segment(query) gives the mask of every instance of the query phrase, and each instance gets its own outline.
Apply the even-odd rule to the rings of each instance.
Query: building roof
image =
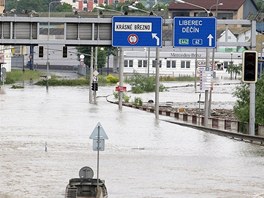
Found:
[[[239,9],[247,0],[219,0],[219,2],[223,3],[223,5],[219,6],[218,5],[218,10],[235,11]],[[208,10],[215,10],[216,8],[216,1],[206,0],[187,0],[186,2],[192,3],[193,4],[198,5],[207,9]],[[168,9],[171,10],[202,10],[204,9],[200,8],[184,3],[177,3],[173,2],[169,4]],[[254,1],[252,0],[250,0],[254,5],[256,8],[256,5]]]

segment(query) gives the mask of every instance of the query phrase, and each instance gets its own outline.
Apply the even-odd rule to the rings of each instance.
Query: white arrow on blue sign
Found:
[[[215,48],[216,46],[216,18],[212,17],[175,17],[174,19],[173,44],[174,47],[185,47],[206,48]]]
[[[158,16],[152,16],[148,17],[146,16],[142,17],[134,16],[114,16],[112,19],[112,46],[117,47],[162,47],[162,18]]]

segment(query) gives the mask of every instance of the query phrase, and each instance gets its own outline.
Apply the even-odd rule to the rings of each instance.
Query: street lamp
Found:
[[[186,1],[180,0],[175,0],[176,3],[181,3],[190,5],[195,7],[200,8],[206,11],[207,15],[208,17],[210,13],[210,11],[208,10],[204,7],[191,3]]]
[[[130,8],[130,9],[139,11],[147,13],[150,15],[153,15],[158,16],[156,14],[151,11],[151,12],[138,8],[131,5],[129,5],[128,8]]]
[[[120,15],[124,15],[125,14],[121,11],[119,11],[115,10],[102,7],[98,6],[96,7],[95,8],[95,9],[109,11],[116,12],[122,14]]]
[[[217,7],[216,8],[215,16],[217,17],[217,14],[218,6],[222,6],[224,4],[221,2],[216,4],[215,4],[210,7],[209,10],[211,14],[212,12],[211,11],[213,7]]]
[[[209,107],[208,94],[209,96],[208,90],[205,90],[205,97],[204,114],[204,126],[207,127],[208,125],[209,111]],[[208,10],[204,7],[191,3],[181,0],[175,0],[175,2],[182,3],[184,3],[195,7],[200,8],[206,11],[208,17],[209,15],[210,17],[210,11]],[[206,48],[206,70],[209,70],[209,50],[210,49]]]
[[[48,30],[47,45],[47,79],[48,81],[49,71],[49,63],[50,65],[49,60],[49,47],[50,31],[50,15],[51,5],[56,3],[60,3],[61,5],[61,2],[59,1],[52,1],[49,3],[48,12]]]

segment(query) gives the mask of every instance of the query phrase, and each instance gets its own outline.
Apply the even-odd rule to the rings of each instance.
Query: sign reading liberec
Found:
[[[176,47],[185,47],[206,48],[215,48],[216,46],[216,18],[212,17],[175,17],[174,20],[174,25],[173,46]]]
[[[162,18],[155,16],[148,17],[144,16],[145,17],[127,16],[114,16],[112,19],[112,46],[117,47],[162,47]]]

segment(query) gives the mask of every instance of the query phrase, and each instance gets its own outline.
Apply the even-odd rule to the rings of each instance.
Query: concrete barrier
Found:
[[[248,123],[242,123],[238,121],[229,120],[221,119],[210,117],[208,120],[208,128],[216,129],[220,130],[234,132],[232,133],[248,134],[249,129],[248,127]],[[178,120],[181,121],[185,122],[192,125],[199,126],[204,126],[204,117],[205,116],[193,114],[195,115],[190,115],[185,112],[184,108],[182,108],[181,111],[177,112],[173,112],[166,110],[159,110],[159,114],[165,116],[173,117]],[[126,104],[124,104],[125,106],[134,108],[152,113],[154,113],[154,108],[152,107],[140,107],[132,105]],[[264,125],[260,125],[256,127],[257,130],[256,135],[259,136],[263,136],[264,138]]]

